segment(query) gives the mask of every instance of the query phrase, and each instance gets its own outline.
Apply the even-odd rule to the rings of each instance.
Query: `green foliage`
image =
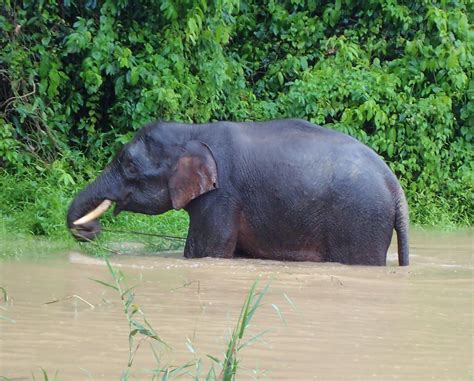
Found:
[[[465,0],[426,1],[390,0],[336,0],[328,2],[316,0],[256,1],[217,0],[212,2],[194,1],[58,1],[29,0],[21,2],[4,2],[0,9],[0,164],[5,170],[0,181],[16,181],[21,190],[8,189],[1,195],[15,211],[34,197],[41,204],[36,207],[39,227],[30,230],[38,234],[55,232],[63,217],[53,221],[51,214],[60,215],[74,191],[97,172],[120,146],[142,125],[155,119],[197,122],[216,120],[258,120],[285,117],[300,117],[353,135],[381,154],[401,180],[408,197],[413,220],[418,223],[436,224],[440,221],[457,224],[471,224],[473,214],[473,141],[474,109],[473,51],[472,4]],[[11,210],[2,205],[0,213],[11,218]]]

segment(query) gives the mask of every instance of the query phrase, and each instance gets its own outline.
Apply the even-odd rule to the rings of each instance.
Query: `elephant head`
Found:
[[[144,127],[136,135],[132,141],[125,145],[112,161],[96,179],[78,194],[70,205],[67,217],[67,225],[77,240],[92,240],[100,231],[100,225],[97,219],[106,209],[115,203],[114,216],[123,211],[128,211],[153,215],[160,214],[172,209],[181,209],[194,199],[218,187],[217,172],[217,165],[212,152],[208,145],[198,140],[194,140],[189,126],[160,123]]]

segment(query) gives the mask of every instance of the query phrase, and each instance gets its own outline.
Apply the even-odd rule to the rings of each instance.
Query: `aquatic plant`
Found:
[[[110,263],[108,256],[105,253],[103,257],[114,283],[93,279],[92,280],[104,286],[115,290],[119,295],[128,324],[129,329],[128,340],[129,345],[127,366],[121,377],[123,381],[129,380],[135,356],[144,339],[150,341],[150,346],[155,358],[156,366],[152,371],[153,379],[169,380],[170,378],[184,375],[191,376],[195,381],[200,380],[203,366],[202,360],[191,361],[183,365],[170,367],[160,365],[160,357],[154,347],[153,342],[169,348],[168,344],[164,341],[146,318],[145,314],[135,300],[134,287],[127,287],[125,274]],[[270,282],[258,292],[258,279],[252,285],[246,297],[236,324],[229,339],[223,359],[210,355],[206,356],[212,360],[213,364],[206,373],[205,380],[233,381],[237,373],[239,361],[238,356],[239,352],[256,341],[264,335],[266,331],[257,334],[245,341],[242,341],[255,313],[261,304],[263,298],[268,291]],[[114,251],[114,250],[94,242],[101,250]]]

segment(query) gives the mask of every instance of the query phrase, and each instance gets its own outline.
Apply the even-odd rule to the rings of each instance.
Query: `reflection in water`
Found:
[[[174,349],[162,352],[163,364],[180,365],[194,358],[205,358],[206,353],[222,357],[229,331],[235,325],[245,294],[255,279],[273,280],[269,291],[248,332],[249,336],[271,328],[261,341],[243,350],[241,369],[237,379],[325,380],[410,379],[467,380],[473,373],[473,239],[472,230],[467,233],[450,234],[416,233],[411,240],[411,266],[404,268],[397,267],[396,246],[390,247],[388,267],[354,267],[335,264],[289,263],[242,259],[236,260],[198,259],[125,256],[113,260],[129,277],[129,284],[138,284],[136,299],[159,334]],[[29,379],[35,367],[43,367],[52,374],[57,370],[60,379],[69,380],[89,379],[98,380],[118,379],[127,362],[128,326],[115,292],[94,282],[90,278],[110,281],[110,277],[101,261],[78,254],[71,253],[54,259],[34,262],[0,262],[0,286],[5,286],[13,300],[0,314],[13,319],[16,323],[0,320],[0,376]],[[150,379],[146,371],[155,365],[152,353],[144,343],[136,358],[135,375],[141,379]],[[69,298],[53,304],[43,303],[76,294],[93,305],[93,309],[77,298]],[[188,350],[187,338],[196,350],[195,355]],[[272,305],[276,305],[283,315],[282,319]]]

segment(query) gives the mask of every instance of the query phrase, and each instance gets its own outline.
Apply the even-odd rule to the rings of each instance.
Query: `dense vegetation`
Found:
[[[345,0],[325,1],[313,0],[257,1],[215,0],[210,2],[194,0],[131,1],[127,0],[26,0],[18,2],[7,0],[0,8],[0,216],[9,228],[41,234],[64,233],[64,212],[74,192],[95,175],[117,149],[145,123],[157,119],[196,122],[216,120],[260,120],[285,117],[299,117],[348,133],[372,147],[385,158],[401,180],[409,200],[412,221],[419,224],[466,225],[472,223],[473,209],[472,190],[474,108],[472,2],[465,0]],[[161,227],[184,233],[185,217],[177,213],[153,220]],[[135,226],[149,222],[145,217],[120,216],[121,223]]]

